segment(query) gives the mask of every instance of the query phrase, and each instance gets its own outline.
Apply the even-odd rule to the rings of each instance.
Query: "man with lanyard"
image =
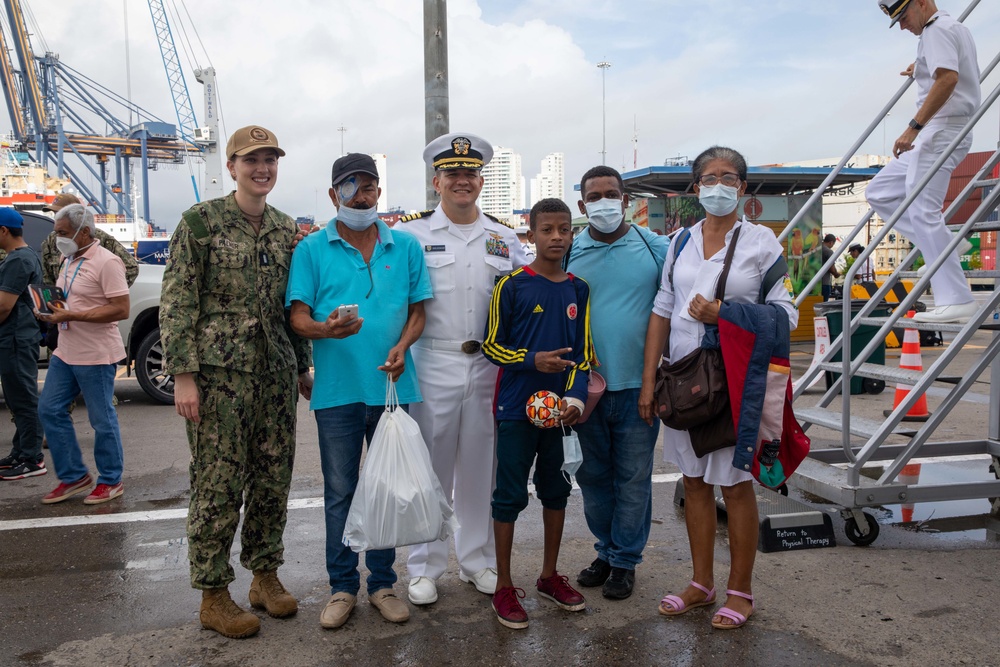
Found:
[[[584,278],[590,286],[591,325],[598,369],[608,387],[586,422],[576,425],[584,460],[575,477],[583,493],[585,517],[596,542],[597,557],[576,579],[583,587],[603,586],[602,593],[608,599],[624,599],[632,594],[636,567],[641,561],[650,530],[652,498],[651,478],[659,421],[650,426],[639,416],[638,401],[642,381],[643,353],[646,331],[670,239],[625,221],[624,214],[628,201],[620,174],[611,167],[598,166],[586,171],[581,180],[579,210],[588,217],[588,227],[575,238],[568,257],[567,271]]]
[[[134,256],[113,236],[99,229],[95,229],[95,238],[100,245],[113,253],[121,259],[125,267],[127,285],[132,286],[138,274],[138,264]],[[56,246],[56,236],[54,232],[47,236],[42,245],[41,250],[43,270],[42,281],[46,284],[55,284],[63,259]],[[86,205],[78,196],[70,193],[59,193],[54,199],[52,203],[42,209],[44,211],[57,213],[65,207],[74,204]]]
[[[0,378],[6,403],[13,415],[15,428],[10,454],[0,459],[0,480],[10,481],[43,475],[47,472],[42,453],[42,430],[38,416],[38,373],[39,327],[32,313],[32,301],[28,286],[41,281],[41,269],[39,258],[23,239],[23,217],[11,207],[2,207],[0,211],[0,250],[5,251],[6,257],[0,264]]]
[[[917,111],[893,146],[894,160],[880,171],[865,190],[869,204],[884,220],[890,217],[955,138],[981,103],[980,76],[975,43],[968,28],[937,8],[934,0],[879,0],[879,6],[891,19],[891,26],[897,24],[919,37],[916,61],[901,74],[915,78],[918,90]],[[897,222],[895,229],[915,242],[928,265],[937,260],[952,239],[942,215],[942,208],[952,172],[968,153],[972,142],[971,132],[963,140]],[[978,309],[956,253],[951,253],[931,279],[936,308],[915,315],[915,321],[965,323]]]
[[[52,461],[61,483],[41,500],[44,504],[58,503],[91,487],[93,480],[83,460],[68,406],[82,392],[90,423],[94,431],[94,458],[99,474],[96,487],[84,500],[85,505],[103,503],[122,496],[123,450],[117,415],[112,402],[117,363],[127,355],[116,323],[129,315],[129,291],[123,261],[96,241],[94,217],[90,210],[77,203],[65,207],[56,215],[55,230],[59,251],[66,259],[57,282],[66,298],[62,303],[50,302],[51,314],[37,313],[38,319],[59,328],[59,343],[50,362],[39,404],[39,415],[50,449]]]
[[[410,413],[418,423],[429,449],[433,467],[447,496],[454,499],[455,514],[460,526],[454,539],[461,580],[473,584],[479,592],[492,596],[496,587],[496,554],[491,514],[496,439],[492,408],[498,370],[479,352],[493,286],[504,274],[529,263],[513,230],[480,210],[476,203],[484,183],[481,170],[493,156],[492,146],[479,136],[461,132],[441,136],[424,147],[423,160],[435,170],[434,186],[442,200],[436,209],[404,217],[397,228],[413,234],[421,241],[435,296],[426,303],[426,323],[422,337],[414,344],[413,354],[424,403],[411,406]],[[436,581],[447,570],[449,547],[447,540],[411,547],[407,565],[410,578],[408,598],[415,605],[433,604],[438,598]]]

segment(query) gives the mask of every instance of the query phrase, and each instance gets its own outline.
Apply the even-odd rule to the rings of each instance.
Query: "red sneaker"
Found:
[[[83,502],[88,505],[104,503],[120,496],[123,494],[123,485],[120,481],[117,485],[97,484],[93,491],[85,498]]]
[[[504,587],[496,591],[492,600],[492,605],[499,621],[502,625],[514,629],[524,629],[528,627],[528,617],[518,598],[525,598],[525,593],[523,589],[512,587]]]
[[[93,480],[89,474],[80,479],[71,483],[61,483],[51,492],[42,498],[42,504],[51,504],[61,502],[76,494],[86,490],[91,486]]]
[[[536,582],[538,594],[553,601],[561,608],[568,611],[580,611],[586,608],[585,598],[568,583],[568,577],[560,575],[555,571],[552,576],[544,579],[540,577]]]

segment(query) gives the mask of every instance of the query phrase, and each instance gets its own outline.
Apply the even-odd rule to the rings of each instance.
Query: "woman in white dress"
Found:
[[[731,303],[756,303],[764,274],[784,251],[772,231],[738,216],[737,205],[747,186],[747,161],[735,150],[716,146],[704,151],[692,164],[694,187],[707,216],[691,228],[688,240],[677,255],[672,247],[667,253],[660,290],[655,300],[646,337],[643,383],[640,396],[640,414],[649,424],[660,413],[654,397],[655,372],[669,337],[669,358],[676,361],[700,346],[706,324],[717,324],[721,302],[714,301],[715,287],[735,228],[740,228],[723,299]],[[752,572],[758,540],[758,514],[751,473],[733,467],[734,446],[717,450],[700,458],[695,455],[688,432],[664,428],[664,458],[681,469],[685,493],[685,517],[693,565],[692,582],[678,595],[668,595],[660,602],[659,613],[670,616],[682,614],[696,607],[715,604],[716,598],[714,578],[714,550],[717,524],[713,485],[720,485],[727,508],[731,562],[725,605],[713,616],[712,626],[723,630],[741,627],[753,611]],[[797,314],[782,280],[766,295],[766,302],[781,306],[788,312],[791,330],[797,325]],[[674,262],[673,283],[667,278]]]

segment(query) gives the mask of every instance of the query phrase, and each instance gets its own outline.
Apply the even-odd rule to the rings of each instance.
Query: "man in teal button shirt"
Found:
[[[324,231],[305,237],[293,254],[287,290],[287,304],[291,309],[291,326],[299,335],[312,340],[315,377],[310,406],[317,421],[326,514],[326,557],[332,597],[319,618],[324,628],[337,628],[347,621],[360,587],[359,556],[342,542],[345,522],[358,481],[363,442],[371,439],[384,408],[387,372],[395,380],[400,405],[421,400],[409,348],[421,336],[425,319],[423,302],[433,295],[420,243],[409,233],[391,229],[377,217],[378,173],[372,157],[358,153],[345,155],[334,162],[330,196],[338,211]],[[366,551],[368,599],[388,621],[401,622],[409,618],[408,606],[393,594],[395,549]],[[339,316],[339,306],[357,305],[357,315]]]
[[[576,426],[584,458],[576,477],[583,494],[585,518],[595,538],[596,560],[579,574],[577,581],[583,586],[602,586],[603,597],[622,600],[632,594],[636,566],[640,563],[649,532],[651,517],[651,482],[653,455],[660,423],[649,426],[638,415],[638,396],[642,381],[643,354],[647,324],[659,284],[669,239],[623,220],[628,201],[620,174],[610,167],[600,166],[588,170],[581,180],[580,211],[588,216],[588,227],[575,238],[569,255],[568,270],[586,280],[591,288],[591,329],[598,363],[596,370],[605,378],[608,388],[586,422]]]

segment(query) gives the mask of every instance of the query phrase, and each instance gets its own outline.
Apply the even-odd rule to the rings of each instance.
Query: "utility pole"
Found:
[[[424,43],[425,119],[425,141],[428,142],[450,132],[447,39],[447,13],[446,0],[424,0]],[[433,170],[429,165],[426,169],[426,204],[428,208],[436,207],[438,200],[438,196],[433,187]]]
[[[344,136],[347,130],[345,126],[342,125],[336,129],[341,135],[341,151],[340,156],[346,155],[345,151],[344,142]]]
[[[606,71],[611,67],[611,63],[607,61],[601,61],[596,65],[602,70],[602,152],[602,165],[606,165]]]

